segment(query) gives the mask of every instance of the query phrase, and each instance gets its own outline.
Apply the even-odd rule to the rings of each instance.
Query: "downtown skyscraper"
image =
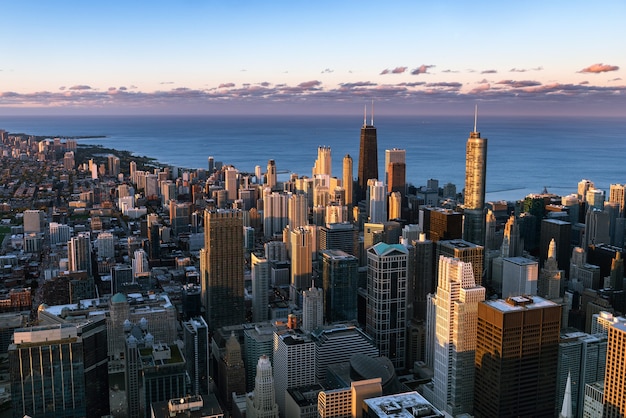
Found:
[[[401,244],[388,244],[381,242],[367,249],[367,288],[366,331],[373,339],[382,356],[387,356],[397,370],[405,367],[407,308],[408,264],[409,250]]]
[[[555,410],[555,400],[561,317],[561,306],[538,296],[516,296],[501,300],[491,300],[480,303],[478,307],[478,316],[475,360],[474,417],[553,417]]]
[[[464,240],[480,245],[484,245],[485,231],[485,214],[484,210],[485,202],[486,178],[487,154],[487,139],[481,137],[476,127],[476,120],[477,114],[475,114],[474,130],[471,132],[466,144],[466,171],[465,175],[464,214],[464,221],[463,236]]]
[[[434,328],[435,334],[433,355],[434,363],[433,389],[431,399],[435,407],[454,416],[463,413],[470,413],[473,409],[474,387],[474,364],[478,310],[478,304],[485,300],[485,288],[476,284],[472,265],[455,258],[441,256],[439,260],[437,292],[433,299],[434,309]]]
[[[358,173],[358,180],[357,201],[365,200],[368,186],[368,180],[373,179],[378,179],[377,135],[373,119],[373,108],[372,110],[371,122],[368,126],[366,119],[366,114],[364,114],[364,121],[361,129],[359,154]]]
[[[223,326],[243,323],[245,319],[244,292],[244,277],[243,270],[244,258],[243,235],[243,212],[236,210],[207,210],[204,215],[204,248],[200,251],[201,289],[202,300],[209,329],[213,331]]]

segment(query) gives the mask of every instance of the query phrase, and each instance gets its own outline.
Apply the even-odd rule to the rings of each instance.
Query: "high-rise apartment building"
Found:
[[[269,263],[267,259],[252,252],[251,257],[251,270],[252,292],[252,314],[253,322],[262,322],[268,320],[269,314],[268,316],[269,311],[268,307],[269,301],[270,278]]]
[[[225,189],[227,193],[227,198],[230,203],[236,200],[238,196],[238,177],[239,171],[234,167],[230,166],[225,169],[224,174],[224,181]]]
[[[292,300],[296,300],[296,294],[311,287],[312,283],[312,266],[313,236],[309,229],[301,227],[290,231],[289,235],[291,259],[291,273],[290,292]]]
[[[290,194],[274,192],[268,186],[263,189],[263,229],[265,238],[270,238],[277,234],[281,234],[289,222],[289,206]],[[301,212],[303,209],[301,205],[301,198],[296,198],[298,208],[294,208],[294,222],[302,222],[302,216]]]
[[[348,154],[346,154],[343,159],[343,173],[342,182],[345,192],[345,206],[351,207],[353,203],[353,181],[353,162],[352,157]]]
[[[478,322],[475,361],[474,417],[517,417],[522,416],[545,417],[553,417],[555,409],[555,396],[561,317],[561,306],[552,302],[536,296],[528,297],[516,296],[501,300],[490,300],[478,304]]]
[[[588,209],[592,209],[602,211],[604,207],[605,195],[604,190],[597,189],[591,188],[586,191],[585,200],[588,206]]]
[[[63,243],[64,244],[68,242],[71,238],[71,228],[69,225],[61,224],[54,222],[50,222],[49,227],[50,244],[54,245]]]
[[[604,417],[609,418],[626,417],[626,323],[620,322],[612,324],[608,330],[608,342],[606,362],[606,368],[604,380]]]
[[[312,173],[312,178],[316,175],[321,174],[325,175],[332,176],[332,167],[331,148],[327,146],[318,146],[318,155],[313,168]]]
[[[243,215],[241,211],[233,210],[210,210],[206,209],[204,220],[204,235],[205,243],[200,255],[200,261],[202,297],[207,319],[208,326],[212,330],[228,325],[242,324],[245,320],[243,264],[244,260],[243,237]]]
[[[288,196],[288,224],[290,229],[294,229],[305,226],[309,223],[308,220],[308,199],[306,195],[302,193],[296,193]]]
[[[625,208],[626,200],[626,185],[622,184],[611,184],[609,191],[609,202],[618,203],[620,214],[620,218],[626,216]]]
[[[472,265],[453,258],[441,256],[438,261],[438,286],[433,301],[435,312],[434,369],[432,395],[431,401],[435,407],[454,416],[463,413],[470,413],[473,409],[474,387],[474,360],[475,354],[478,304],[485,300],[485,288],[476,284]]]
[[[277,185],[277,176],[276,165],[275,160],[272,159],[268,161],[268,162],[266,174],[266,182],[265,180],[266,187],[269,187],[271,191],[272,190],[276,189]]]
[[[347,222],[343,222],[341,223],[334,223],[328,224],[319,228],[320,247],[320,251],[325,250],[340,250],[357,257],[359,253],[358,246],[358,228],[351,223]]]
[[[68,243],[68,267],[70,272],[82,271],[86,271],[91,278],[92,274],[91,247],[90,235],[87,233],[82,233],[75,237],[72,237]]]
[[[365,200],[368,186],[368,180],[373,179],[378,179],[377,134],[373,119],[373,110],[370,124],[368,125],[366,121],[366,116],[364,113],[364,121],[361,129],[359,154],[358,175],[358,180],[357,201]]]
[[[169,206],[169,215],[171,228],[174,235],[177,235],[185,232],[189,232],[189,227],[191,216],[191,206],[190,202],[179,202],[171,199]]]
[[[25,210],[23,213],[23,225],[24,233],[39,233],[43,231],[44,219],[44,212],[40,210]]]
[[[373,339],[382,356],[388,357],[396,369],[401,369],[405,367],[406,332],[407,318],[407,292],[409,253],[408,249],[400,244],[387,244],[381,242],[367,249],[367,288],[366,331]]]
[[[487,157],[487,138],[481,138],[480,133],[476,129],[476,116],[475,118],[474,130],[471,132],[466,145],[466,170],[465,174],[464,213],[464,219],[463,238],[467,241],[481,245],[484,243],[485,211],[484,213],[485,199]]]

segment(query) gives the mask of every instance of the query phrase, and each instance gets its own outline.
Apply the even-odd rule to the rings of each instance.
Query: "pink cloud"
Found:
[[[412,70],[411,73],[413,75],[426,74],[430,68],[436,67],[433,65],[428,65],[422,64],[422,65]]]
[[[619,69],[619,66],[610,65],[601,63],[597,63],[583,69],[578,72],[583,73],[599,73],[606,72],[615,71]]]
[[[91,87],[87,85],[75,85],[71,87],[70,86],[69,90],[91,90]]]
[[[298,85],[298,87],[305,89],[312,89],[318,87],[322,84],[320,81],[316,80],[312,80],[312,81],[303,82]]]
[[[484,92],[490,90],[491,87],[489,83],[485,83],[476,87],[469,92],[471,94],[475,94]]]
[[[519,81],[513,80],[501,80],[495,84],[510,86],[508,87],[519,88],[538,86],[542,84],[541,83],[537,81],[529,80],[523,80]]]
[[[485,70],[481,71],[481,74],[493,74],[497,73],[497,71],[492,69],[488,70]]]
[[[231,82],[227,83],[224,83],[220,84],[218,88],[230,88],[235,87],[235,84]]]
[[[398,67],[394,68],[391,72],[394,74],[399,74],[404,73],[407,69],[406,65],[401,67]]]

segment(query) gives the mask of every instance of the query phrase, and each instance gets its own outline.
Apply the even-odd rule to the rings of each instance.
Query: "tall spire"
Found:
[[[474,127],[473,132],[476,133],[477,131],[477,103],[475,106],[475,110]]]
[[[372,98],[372,102],[371,117],[371,126],[374,126],[374,101]]]
[[[573,418],[572,404],[572,400],[571,398],[572,394],[571,389],[571,373],[568,373],[568,376],[564,396],[562,407],[559,418]]]
[[[367,125],[366,120],[366,103],[364,106],[364,119],[363,126],[366,126]]]

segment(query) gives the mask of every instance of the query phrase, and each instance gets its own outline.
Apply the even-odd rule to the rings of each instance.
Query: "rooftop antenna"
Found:
[[[374,126],[374,101],[372,98],[372,105],[371,122],[371,126]]]
[[[363,126],[366,126],[366,103],[364,106],[364,121]]]
[[[475,106],[475,113],[474,128],[473,132],[476,133],[477,131],[477,103]]]

